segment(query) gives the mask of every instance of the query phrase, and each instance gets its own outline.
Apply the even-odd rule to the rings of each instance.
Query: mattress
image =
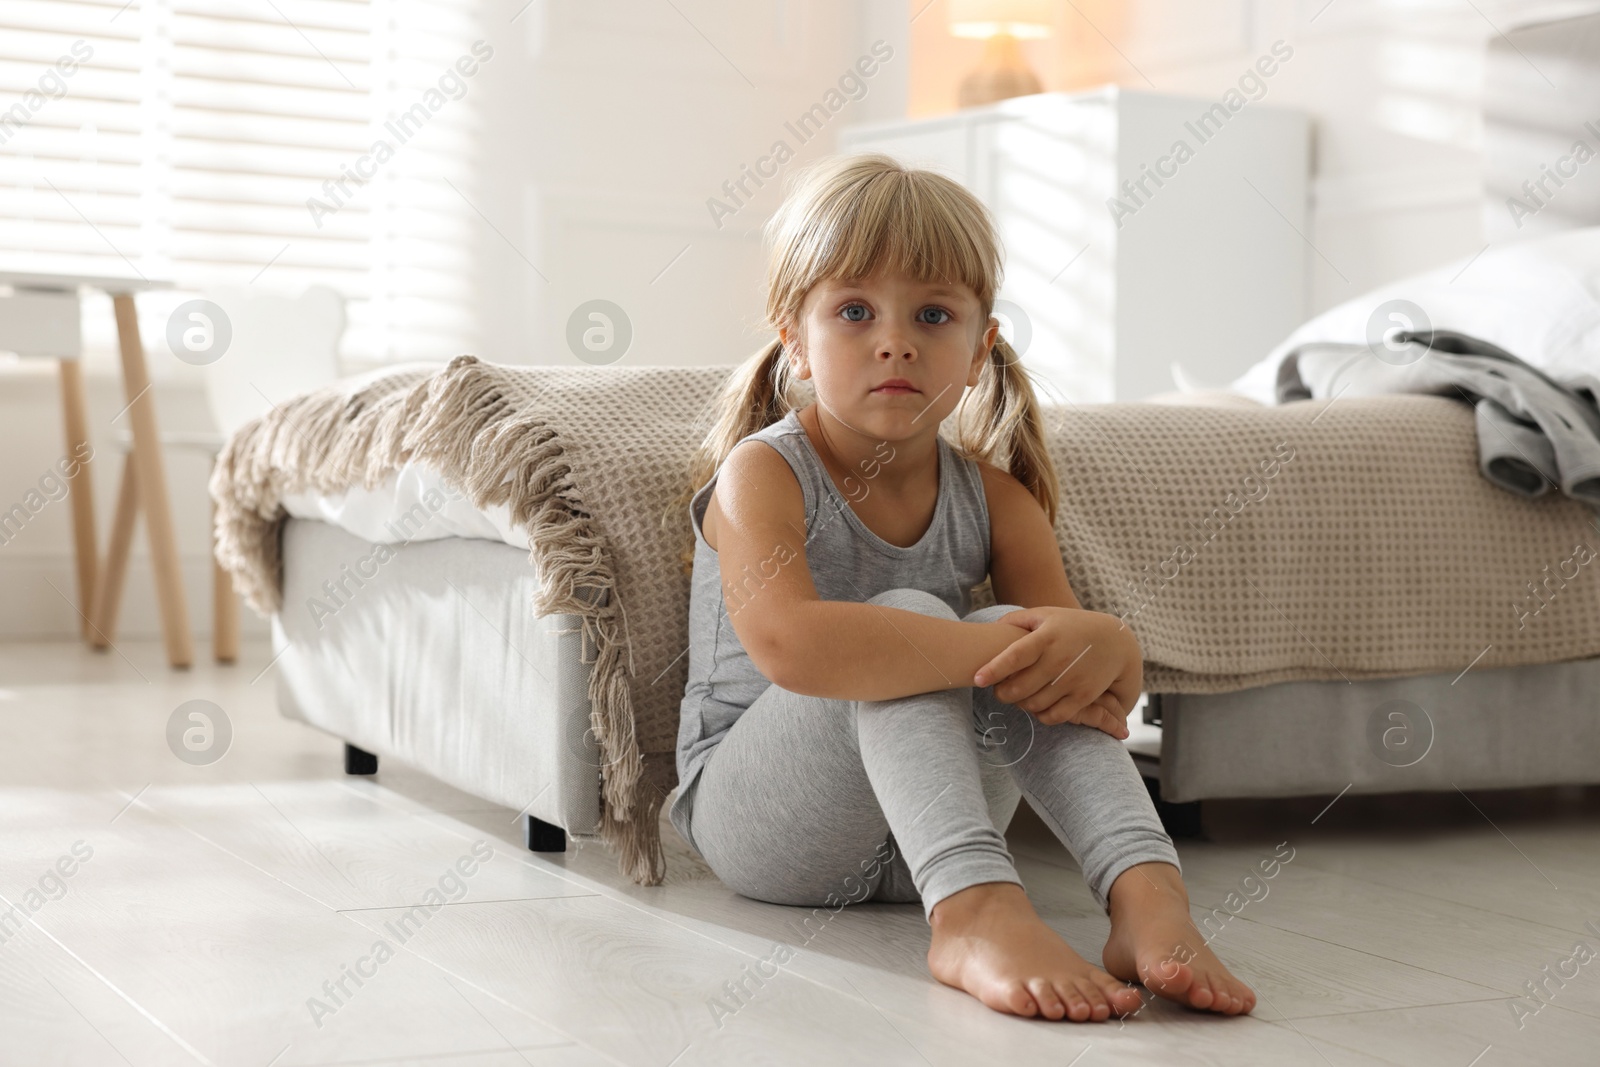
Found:
[[[358,486],[332,493],[308,491],[284,495],[282,503],[291,518],[322,521],[375,545],[437,540],[450,537],[495,541],[528,551],[527,531],[512,528],[509,507],[501,503],[482,510],[471,504],[456,486],[449,484],[439,472],[423,464],[407,463],[371,490]]]

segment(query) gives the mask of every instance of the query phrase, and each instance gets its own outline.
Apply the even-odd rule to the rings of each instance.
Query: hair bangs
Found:
[[[858,281],[883,273],[908,277],[924,283],[964,286],[974,293],[984,311],[991,310],[1000,271],[991,224],[952,181],[934,173],[895,169],[880,170],[842,188],[811,217],[814,258],[791,278],[791,294],[801,295],[823,280]]]

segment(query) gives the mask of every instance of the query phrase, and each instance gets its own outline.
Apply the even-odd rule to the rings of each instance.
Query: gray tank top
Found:
[[[744,438],[761,440],[776,449],[790,465],[803,491],[806,523],[806,560],[820,599],[861,602],[892,588],[918,588],[939,597],[960,617],[969,613],[974,588],[986,581],[990,555],[990,523],[979,466],[939,436],[938,498],[931,523],[921,539],[909,548],[893,545],[878,537],[862,522],[833,481],[800,422],[796,408],[771,425]],[[717,479],[715,475],[693,495],[688,510],[696,541],[691,582],[688,677],[681,705],[677,757],[680,790],[668,814],[673,824],[689,843],[693,786],[708,757],[740,715],[770,684],[743,649],[727,612],[717,553],[704,538],[700,525]],[[870,488],[870,479],[859,475],[856,482]]]

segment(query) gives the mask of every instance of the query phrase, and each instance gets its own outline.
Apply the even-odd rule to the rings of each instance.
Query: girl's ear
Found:
[[[803,381],[810,378],[809,363],[798,341],[798,333],[787,326],[780,327],[779,333],[783,351],[783,358],[789,362],[792,376]]]

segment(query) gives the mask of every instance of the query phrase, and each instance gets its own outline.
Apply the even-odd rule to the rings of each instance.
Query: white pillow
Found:
[[[1301,326],[1227,388],[1266,404],[1274,404],[1277,370],[1283,356],[1303,343],[1318,341],[1366,344],[1377,313],[1390,300],[1406,300],[1420,309],[1428,322],[1413,324],[1412,328],[1456,331],[1493,343],[1560,381],[1581,374],[1600,375],[1600,227],[1589,227],[1483,251],[1477,258],[1465,256],[1441,267],[1384,285],[1327,311]]]

